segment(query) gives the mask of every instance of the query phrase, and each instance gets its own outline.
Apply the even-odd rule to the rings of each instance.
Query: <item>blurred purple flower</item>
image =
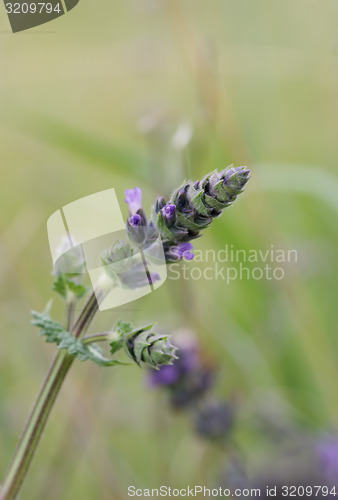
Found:
[[[192,244],[188,242],[183,242],[176,246],[172,247],[170,251],[172,255],[178,259],[180,259],[184,258],[189,261],[193,259],[194,255],[191,251],[193,248]]]
[[[201,361],[198,348],[196,344],[191,345],[178,348],[177,354],[178,358],[171,366],[163,366],[157,371],[151,371],[148,377],[149,384],[154,387],[166,387],[170,392],[170,400],[173,407],[178,408],[183,408],[192,404],[199,398],[212,386],[214,379],[214,370],[209,366],[205,366]]]
[[[148,380],[151,386],[165,386],[173,384],[179,378],[179,373],[174,363],[173,365],[169,365],[163,366],[157,371],[154,370],[150,372]]]
[[[150,385],[155,386],[170,385],[177,381],[181,377],[190,373],[199,368],[199,363],[198,354],[196,346],[190,346],[188,347],[179,349],[177,353],[178,358],[173,365],[164,366],[159,370],[151,372],[149,379]]]
[[[136,214],[139,209],[141,209],[142,193],[140,188],[139,187],[135,187],[135,189],[129,189],[125,190],[125,197],[124,201],[128,204],[128,206],[130,214]]]
[[[229,403],[221,401],[213,401],[203,405],[196,413],[194,418],[195,430],[200,436],[212,440],[225,438],[232,429],[234,421],[233,409]]]
[[[325,475],[330,479],[337,479],[338,475],[338,437],[328,437],[320,442],[317,448],[319,459]]]

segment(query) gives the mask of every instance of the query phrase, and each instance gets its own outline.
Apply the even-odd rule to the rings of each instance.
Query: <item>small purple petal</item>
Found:
[[[142,223],[142,217],[140,215],[136,214],[134,215],[132,215],[128,220],[129,225],[133,227],[137,227],[141,225]]]
[[[128,205],[129,210],[131,214],[135,214],[141,207],[142,195],[141,189],[138,187],[134,188],[136,189],[129,189],[125,190],[125,198],[124,200]]]
[[[183,242],[178,245],[178,246],[173,248],[172,250],[172,254],[177,257],[181,259],[184,258],[189,261],[193,259],[194,255],[191,251],[193,248],[192,244],[188,242]]]

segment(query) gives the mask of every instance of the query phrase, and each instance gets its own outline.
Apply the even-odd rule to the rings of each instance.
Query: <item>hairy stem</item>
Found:
[[[66,351],[62,350],[56,356],[48,372],[25,426],[11,462],[2,483],[0,493],[0,500],[15,500],[18,494],[32,461],[48,419],[63,382],[75,358]],[[92,293],[80,314],[72,329],[72,333],[79,339],[83,336],[98,309],[98,305],[95,294],[96,293]]]

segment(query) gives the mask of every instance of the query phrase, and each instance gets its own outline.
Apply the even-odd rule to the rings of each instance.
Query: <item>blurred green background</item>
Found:
[[[109,325],[122,316],[137,323],[158,321],[163,331],[190,328],[219,367],[217,395],[238,400],[238,422],[234,438],[245,454],[260,459],[269,445],[263,443],[264,425],[298,426],[313,433],[336,430],[338,421],[337,252],[338,175],[337,166],[338,3],[331,0],[314,1],[220,0],[126,0],[122,2],[92,2],[81,0],[77,8],[59,19],[37,29],[12,35],[3,4],[0,8],[0,132],[1,136],[0,233],[1,332],[0,366],[0,470],[3,474],[25,419],[55,350],[37,338],[37,332],[30,324],[30,309],[42,310],[51,295],[51,261],[46,230],[46,219],[61,206],[94,192],[114,187],[122,205],[124,189],[141,186],[147,211],[158,193],[166,195],[186,177],[199,178],[208,172],[232,164],[249,166],[253,176],[241,198],[193,246],[200,249],[223,249],[227,243],[237,249],[297,249],[299,262],[286,265],[283,281],[237,280],[227,284],[221,280],[170,280],[155,293],[132,304],[101,315],[97,320]],[[128,484],[151,488],[164,484],[176,486],[214,482],[227,453],[196,438],[187,417],[172,414],[162,394],[149,389],[138,367],[107,369],[77,362],[66,381],[22,494],[26,500],[125,499]],[[183,150],[174,149],[172,139],[179,126],[188,122],[194,131],[190,143]],[[62,318],[61,302],[55,297],[53,317]]]

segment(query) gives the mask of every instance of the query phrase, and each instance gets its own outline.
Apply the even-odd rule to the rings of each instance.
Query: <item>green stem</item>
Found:
[[[117,338],[115,333],[113,332],[106,332],[104,333],[95,334],[88,336],[84,337],[82,341],[83,343],[88,345],[94,343],[106,341],[111,341]]]
[[[65,327],[68,332],[72,329],[74,321],[74,317],[76,305],[76,300],[72,299],[74,300],[71,300],[66,303],[65,312]]]
[[[72,333],[73,333],[75,337],[80,338],[84,335],[88,327],[95,315],[98,309],[98,300],[101,300],[104,294],[105,293],[97,291],[96,294],[93,292],[80,314],[72,329]]]
[[[1,486],[0,495],[0,500],[15,500],[18,494],[32,461],[48,419],[63,382],[75,358],[62,349],[56,356],[48,372],[25,426],[11,462]],[[89,325],[98,309],[98,305],[95,294],[92,293],[79,316],[73,327],[72,332],[76,337],[81,338],[85,333]]]

